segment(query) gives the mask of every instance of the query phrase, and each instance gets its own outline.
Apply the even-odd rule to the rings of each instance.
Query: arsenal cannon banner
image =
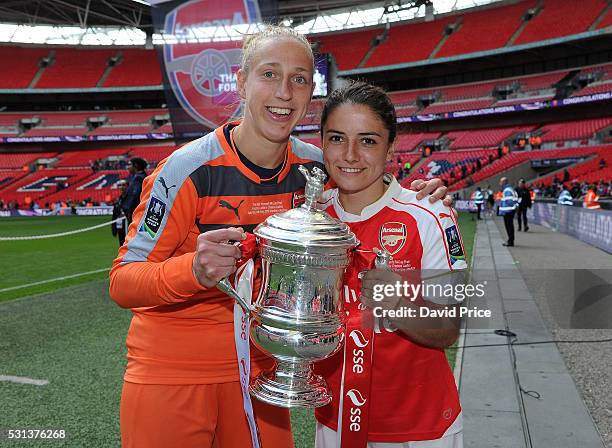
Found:
[[[277,0],[192,0],[160,1],[152,1],[153,20],[157,33],[163,35],[163,44],[157,47],[164,81],[165,93],[176,140],[185,140],[200,136],[224,123],[241,116],[241,104],[237,93],[236,76],[241,60],[242,36],[256,32],[259,24],[275,22]]]

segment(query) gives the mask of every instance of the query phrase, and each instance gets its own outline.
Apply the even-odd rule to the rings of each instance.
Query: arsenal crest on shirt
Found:
[[[395,255],[402,249],[405,244],[407,235],[407,228],[404,223],[396,222],[387,222],[382,225],[379,234],[379,239],[380,245],[388,251],[391,255]]]

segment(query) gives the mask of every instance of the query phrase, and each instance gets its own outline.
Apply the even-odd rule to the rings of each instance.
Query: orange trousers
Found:
[[[120,419],[122,443],[122,448],[251,448],[251,437],[243,406],[242,394],[239,382],[201,385],[153,385],[124,382],[121,401]],[[289,413],[287,409],[271,406],[257,400],[252,399],[253,407],[260,435],[261,448],[293,448]]]

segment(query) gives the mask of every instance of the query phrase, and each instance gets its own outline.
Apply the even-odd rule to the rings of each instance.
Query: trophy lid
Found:
[[[316,203],[324,188],[326,176],[322,170],[315,166],[310,174],[303,165],[298,168],[307,179],[305,191],[305,202],[302,206],[270,216],[254,230],[256,236],[273,241],[309,247],[331,247],[347,249],[357,246],[359,242],[357,238],[347,225],[341,221],[332,217],[328,213],[316,209]]]

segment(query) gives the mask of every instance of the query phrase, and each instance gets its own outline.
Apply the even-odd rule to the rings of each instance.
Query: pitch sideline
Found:
[[[6,288],[0,289],[0,293],[6,292],[38,285],[59,281],[70,279],[92,274],[104,272],[110,270],[107,268],[103,268],[97,270],[84,272],[55,278],[45,280]]]

